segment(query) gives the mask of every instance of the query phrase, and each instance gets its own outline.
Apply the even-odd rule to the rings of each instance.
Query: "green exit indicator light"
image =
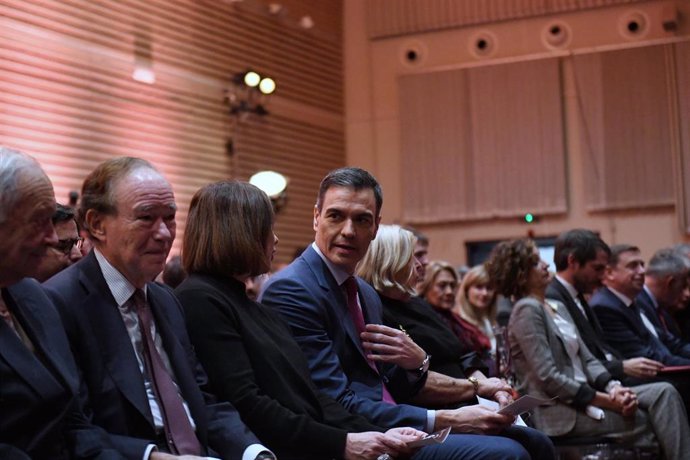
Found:
[[[533,214],[529,213],[526,213],[524,217],[524,221],[527,223],[532,223],[535,221],[535,217]]]

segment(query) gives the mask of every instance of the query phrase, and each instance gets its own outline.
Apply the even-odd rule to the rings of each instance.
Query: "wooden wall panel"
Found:
[[[557,58],[424,74],[407,75],[400,78],[401,150],[403,167],[404,221],[414,224],[441,223],[493,218],[515,217],[531,212],[542,215],[566,213],[565,161],[559,64]]]
[[[681,229],[686,234],[690,234],[690,41],[674,44],[674,57],[676,73],[677,104],[678,121],[679,159],[678,178],[676,190],[678,216]]]
[[[294,0],[283,2],[285,9],[277,17],[268,13],[268,2],[254,1],[239,2],[187,0],[82,0],[48,1],[4,0],[0,3],[0,143],[35,154],[55,183],[57,199],[65,203],[69,190],[78,190],[85,175],[99,162],[117,155],[141,156],[159,166],[173,184],[180,209],[179,228],[182,232],[190,197],[203,184],[225,178],[246,179],[257,170],[269,168],[285,173],[290,179],[289,203],[278,219],[276,231],[281,239],[277,261],[287,261],[296,247],[312,241],[311,214],[319,180],[329,170],[344,164],[342,70],[340,1]],[[234,128],[223,98],[231,75],[251,67],[275,78],[279,87],[268,107],[271,115],[261,118],[253,116]],[[152,86],[131,79],[136,53],[150,53],[157,81]],[[296,21],[308,13],[316,23],[313,29],[305,30]],[[235,136],[235,155],[229,156],[224,149],[229,135]]]
[[[672,51],[671,45],[660,45],[576,56],[574,62],[578,96],[582,109],[581,143],[584,149],[585,195],[588,209],[596,211],[673,205],[675,201],[673,165],[676,139],[673,127],[677,122],[670,110],[677,96],[669,83],[675,70],[668,64]]]
[[[373,39],[435,31],[445,29],[502,21],[506,21],[550,14],[557,14],[618,5],[638,3],[650,0],[422,0],[367,0],[369,37]]]

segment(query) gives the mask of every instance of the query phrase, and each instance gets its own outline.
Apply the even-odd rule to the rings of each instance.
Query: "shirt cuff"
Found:
[[[252,444],[246,448],[242,456],[242,460],[255,460],[257,456],[261,453],[266,452],[270,452],[274,459],[276,458],[274,453],[264,446],[260,444]]]
[[[426,424],[425,431],[430,434],[434,432],[435,420],[435,411],[433,410],[428,410],[427,413],[427,419]]]
[[[143,460],[148,460],[151,454],[157,446],[154,444],[149,444],[146,449],[143,456]]]
[[[620,381],[616,380],[610,380],[607,384],[605,388],[605,390],[608,394],[615,386],[619,385],[622,385]]]

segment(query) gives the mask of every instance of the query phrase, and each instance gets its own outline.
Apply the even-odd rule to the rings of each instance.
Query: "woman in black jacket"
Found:
[[[386,433],[363,418],[352,414],[334,400],[319,391],[311,380],[307,362],[285,323],[274,311],[247,298],[244,282],[249,278],[269,271],[277,240],[273,232],[274,213],[270,201],[264,192],[247,183],[227,181],[208,185],[197,192],[192,200],[183,242],[183,264],[189,276],[175,291],[185,310],[189,334],[199,359],[208,374],[212,391],[221,399],[231,402],[241,414],[243,420],[265,445],[273,450],[281,460],[298,459],[374,459],[384,453],[405,452],[405,440],[415,439],[424,434],[410,428],[394,429]]]

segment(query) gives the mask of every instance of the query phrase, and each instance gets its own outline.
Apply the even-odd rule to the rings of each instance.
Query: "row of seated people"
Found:
[[[276,243],[271,202],[255,186],[227,181],[203,187],[193,198],[183,244],[184,264],[190,276],[175,292],[187,317],[170,291],[150,281],[161,271],[175,234],[175,204],[170,185],[148,162],[129,158],[111,160],[99,166],[85,181],[80,214],[96,248],[85,258],[43,284],[60,314],[68,339],[62,334],[47,298],[33,282],[21,278],[34,272],[38,255],[58,240],[50,222],[52,187],[36,163],[15,152],[2,151],[25,169],[13,170],[16,200],[9,209],[31,209],[25,217],[10,219],[2,231],[8,256],[0,276],[4,313],[0,336],[20,352],[10,357],[18,366],[0,367],[3,394],[0,437],[2,448],[18,456],[21,449],[35,458],[151,457],[213,455],[223,458],[376,458],[390,455],[417,458],[553,458],[551,441],[538,431],[512,426],[513,418],[475,404],[477,394],[508,405],[512,389],[500,380],[482,376],[483,364],[470,356],[457,365],[458,355],[447,357],[448,371],[428,371],[428,365],[443,364],[442,351],[438,360],[409,338],[413,330],[382,326],[382,302],[411,302],[420,264],[413,257],[414,237],[409,233],[407,259],[383,250],[383,260],[362,261],[379,227],[380,187],[366,171],[348,167],[329,174],[322,183],[314,213],[315,242],[294,263],[270,280],[259,304],[246,297],[245,279],[268,271]],[[32,401],[21,377],[29,366],[54,375],[61,384],[51,403],[60,411],[43,414],[49,421],[27,429],[27,419],[45,411],[44,402]],[[405,443],[444,426],[455,431],[445,443],[410,452]],[[667,458],[681,458],[688,429],[682,426],[676,435],[655,432]],[[385,281],[377,293],[353,273],[361,260],[361,266],[380,263],[378,278]],[[191,345],[211,377],[207,387],[224,403],[199,389],[207,384]],[[670,407],[677,394],[671,387],[655,384]],[[632,391],[614,384],[608,400],[615,401],[620,393],[631,399]],[[50,330],[54,342],[49,348],[32,321]],[[636,413],[637,401],[626,401],[626,411]],[[79,385],[85,387],[85,399],[76,395]],[[29,308],[42,305],[41,316]],[[397,272],[385,264],[396,260]],[[68,340],[75,357],[65,348]]]
[[[428,355],[402,331],[381,325],[381,301],[369,285],[352,276],[378,228],[381,203],[379,186],[367,172],[353,167],[335,171],[324,179],[314,213],[315,243],[296,262],[272,279],[264,292],[264,306],[247,299],[242,280],[268,270],[275,246],[272,205],[263,192],[246,183],[223,182],[203,187],[193,198],[183,244],[184,264],[191,276],[174,292],[152,280],[161,272],[175,236],[175,200],[170,184],[148,161],[118,157],[100,164],[83,182],[79,218],[94,247],[91,253],[41,284],[32,279],[48,250],[60,244],[52,219],[56,209],[52,184],[35,159],[5,148],[0,149],[0,291],[0,457],[11,459],[115,458],[150,459],[214,457],[228,459],[376,459],[553,458],[551,440],[536,430],[512,426],[513,418],[473,404],[477,393],[505,404],[511,402],[511,388],[503,382],[475,373],[472,379],[430,375]],[[411,450],[407,443],[446,426],[454,430],[444,443]],[[411,404],[417,394],[453,408],[435,410]],[[206,365],[210,381],[196,357]],[[304,326],[295,321],[300,310]]]

